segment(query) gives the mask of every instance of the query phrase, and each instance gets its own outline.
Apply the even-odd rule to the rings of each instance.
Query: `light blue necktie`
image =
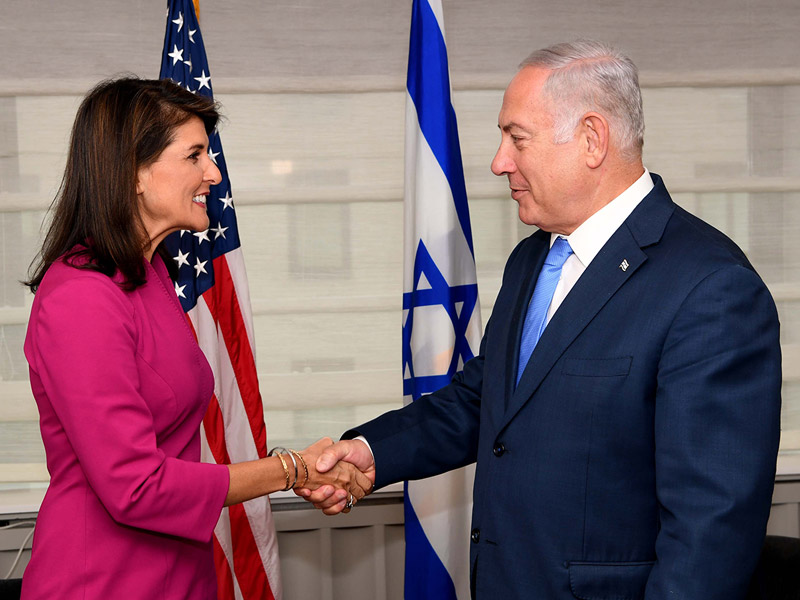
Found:
[[[533,351],[546,326],[546,318],[564,263],[573,252],[567,240],[561,237],[557,237],[547,256],[543,267],[538,277],[530,303],[527,310],[520,346],[518,368],[516,383],[518,384]]]

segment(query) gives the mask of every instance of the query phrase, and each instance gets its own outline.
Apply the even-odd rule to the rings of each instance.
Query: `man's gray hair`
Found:
[[[543,91],[553,102],[555,136],[554,143],[565,143],[573,138],[575,129],[583,115],[593,110],[606,117],[610,124],[612,140],[623,157],[629,160],[635,160],[641,157],[644,133],[644,123],[641,93],[638,81],[638,71],[631,59],[611,46],[597,41],[581,39],[576,41],[557,44],[534,52],[520,64],[520,69],[529,66],[545,68],[551,72],[543,87]]]

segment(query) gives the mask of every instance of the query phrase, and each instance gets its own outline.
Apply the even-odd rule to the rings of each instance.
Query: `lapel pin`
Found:
[[[627,260],[625,259],[624,258],[622,262],[619,266],[619,267],[623,272],[627,271],[627,269],[629,266],[629,264]]]

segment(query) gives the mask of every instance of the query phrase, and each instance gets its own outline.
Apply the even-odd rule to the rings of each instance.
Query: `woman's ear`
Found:
[[[137,196],[142,194],[145,190],[145,186],[142,179],[146,176],[146,168],[141,168],[137,171],[136,178],[136,192]]]

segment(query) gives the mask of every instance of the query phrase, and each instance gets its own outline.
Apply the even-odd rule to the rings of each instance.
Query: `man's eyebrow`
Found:
[[[527,132],[527,129],[521,125],[515,122],[510,122],[502,126],[498,123],[498,127],[503,131],[507,132],[512,129],[516,128]]]

